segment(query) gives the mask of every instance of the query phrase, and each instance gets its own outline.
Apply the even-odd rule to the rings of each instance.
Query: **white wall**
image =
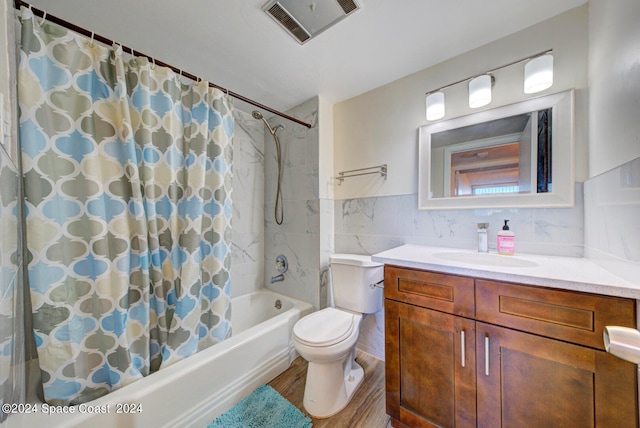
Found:
[[[333,105],[321,97],[318,97],[319,135],[319,195],[320,199],[332,199],[334,195],[333,188],[333,170],[334,154],[333,131],[334,127],[333,118]]]
[[[590,91],[589,104],[590,108],[589,123],[590,140],[589,145],[590,176],[592,177],[640,156],[640,0],[591,0],[589,15],[589,87]]]
[[[426,92],[550,48],[554,49],[554,86],[536,96],[563,91],[572,88],[576,88],[576,180],[582,181],[588,178],[587,99],[588,7],[582,6],[494,42],[341,103],[334,105],[334,172],[388,163],[389,175],[387,181],[371,176],[350,179],[335,188],[335,199],[359,197],[413,194],[417,192],[417,128],[426,124],[424,103]],[[463,83],[446,90],[446,119],[523,100],[527,97],[522,91],[524,65],[520,64],[501,70],[495,74],[496,81],[493,92],[493,102],[484,108],[472,110],[468,107],[467,86]]]
[[[589,18],[589,34],[590,132],[589,151],[591,179],[585,183],[585,253],[588,258],[631,282],[640,282],[640,192],[640,24],[640,2],[636,0],[591,0]]]

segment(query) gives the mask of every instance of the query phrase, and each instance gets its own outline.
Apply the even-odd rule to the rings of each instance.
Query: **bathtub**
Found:
[[[286,369],[297,355],[292,343],[292,329],[297,320],[312,312],[312,305],[268,290],[262,290],[232,299],[232,337],[125,387],[83,405],[66,407],[66,411],[75,410],[73,414],[45,414],[45,406],[38,402],[38,413],[13,415],[3,423],[1,427],[65,427],[88,426],[92,428],[135,427],[203,427],[259,386],[271,380]]]

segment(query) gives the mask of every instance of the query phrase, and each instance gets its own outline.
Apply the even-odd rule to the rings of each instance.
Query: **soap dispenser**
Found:
[[[515,250],[515,236],[513,232],[509,228],[508,224],[509,220],[504,220],[504,225],[501,231],[497,235],[497,249],[499,254],[504,255],[513,255]]]

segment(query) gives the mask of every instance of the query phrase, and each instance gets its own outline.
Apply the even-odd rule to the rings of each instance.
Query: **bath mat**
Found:
[[[210,423],[207,428],[308,428],[312,426],[312,421],[276,391],[268,385],[262,385],[232,408]]]

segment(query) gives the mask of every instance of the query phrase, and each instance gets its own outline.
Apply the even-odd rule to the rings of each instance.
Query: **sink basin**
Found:
[[[535,267],[539,265],[534,262],[516,257],[512,256],[504,256],[496,254],[449,251],[445,252],[434,253],[433,256],[445,260],[468,263],[486,266],[507,267]]]

